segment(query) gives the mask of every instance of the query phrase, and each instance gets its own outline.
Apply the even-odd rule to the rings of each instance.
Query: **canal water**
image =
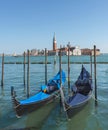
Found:
[[[20,118],[17,118],[13,109],[13,107],[11,97],[11,86],[14,86],[15,92],[16,90],[17,99],[23,99],[27,98],[26,89],[24,89],[23,80],[23,64],[5,64],[4,67],[4,85],[3,90],[0,85],[0,130],[107,130],[108,128],[108,64],[97,64],[97,85],[98,91],[97,89],[98,99],[98,105],[99,106],[95,107],[95,103],[94,94],[93,96],[89,103],[85,106],[83,110],[82,110],[72,117],[72,119],[68,120],[67,121],[66,114],[61,107],[58,100],[52,104],[48,104],[47,106],[44,106],[38,110],[31,113]],[[33,95],[40,89],[41,85],[45,84],[45,65],[43,64],[30,64],[30,95]],[[56,57],[56,64],[54,67],[54,61],[55,57],[51,56],[47,60],[52,63],[47,65],[48,73],[48,79],[52,78],[59,70],[59,57]],[[70,71],[71,83],[72,85],[79,75],[82,64],[70,64]],[[70,59],[71,62],[81,62],[81,63],[90,61],[90,57],[88,56],[71,56]],[[23,62],[23,57],[5,57],[5,62]],[[62,61],[66,64],[62,64],[62,68],[66,73],[66,77],[68,74],[68,66],[66,62],[68,61],[68,60],[67,56],[63,56]],[[38,56],[34,57],[30,57],[30,62],[42,62],[46,59],[45,58],[44,56]],[[100,62],[108,62],[108,55],[107,54],[103,55],[97,56],[97,61]],[[90,68],[90,64],[84,64],[84,65],[89,72],[91,72]],[[68,81],[67,80],[64,87],[66,92],[68,89]],[[0,56],[0,75],[2,70],[1,71],[2,66],[1,64],[2,60]],[[26,71],[27,69],[27,64],[26,66]],[[1,75],[0,77],[0,82],[1,80]],[[94,68],[93,67],[93,71],[94,73]],[[92,75],[94,78],[94,74]]]

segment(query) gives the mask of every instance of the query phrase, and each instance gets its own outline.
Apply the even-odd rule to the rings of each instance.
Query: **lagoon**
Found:
[[[31,113],[20,118],[17,118],[13,109],[11,98],[11,86],[14,86],[14,88],[17,94],[17,98],[19,99],[23,99],[27,97],[26,92],[26,90],[24,90],[23,79],[23,64],[5,64],[4,67],[4,85],[3,90],[0,86],[0,130],[13,130],[17,129],[40,130],[48,130],[46,129],[55,130],[106,130],[108,129],[108,125],[107,121],[108,117],[108,64],[97,64],[97,84],[98,92],[97,90],[98,98],[98,105],[99,106],[95,107],[94,95],[93,97],[89,103],[85,106],[83,110],[76,114],[72,119],[68,121],[64,112],[61,108],[59,104],[60,103],[50,104],[42,108],[37,111]],[[33,95],[39,90],[41,85],[45,83],[45,65],[43,64],[30,64],[30,94]],[[59,57],[56,57],[56,64],[54,67],[54,58],[53,56],[49,56],[47,61],[52,63],[47,65],[48,73],[48,79],[49,79],[57,73],[59,69]],[[71,84],[75,83],[74,82],[77,78],[80,72],[81,66],[83,64],[74,64],[70,63],[70,70]],[[71,56],[70,58],[70,62],[88,62],[90,61],[90,57],[88,56]],[[23,57],[5,57],[5,62],[23,62]],[[67,76],[68,74],[68,66],[66,62],[68,61],[67,55],[62,57],[62,62],[65,62],[65,64],[62,64],[62,68],[66,73]],[[42,62],[45,60],[45,56],[38,56],[34,57],[30,57],[30,62]],[[96,58],[97,62],[108,62],[108,56],[106,53],[105,55],[101,55]],[[91,72],[90,68],[90,64],[84,64],[84,65],[89,72]],[[65,85],[65,90],[69,89],[68,88],[68,80]],[[1,63],[2,61],[0,56],[0,58],[0,73],[1,75]],[[26,66],[26,71],[27,69],[27,64]],[[94,79],[94,74],[92,76]],[[0,75],[0,80],[1,80],[1,76]],[[94,72],[94,67],[93,70]]]

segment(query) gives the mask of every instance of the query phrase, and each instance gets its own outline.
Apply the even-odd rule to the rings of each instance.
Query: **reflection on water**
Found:
[[[42,108],[38,109],[38,110],[28,114],[28,115],[23,116],[20,118],[18,118],[14,115],[13,117],[13,113],[10,113],[10,117],[8,118],[11,118],[11,123],[10,121],[7,125],[10,125],[4,129],[18,129],[16,130],[20,129],[18,130],[22,129],[26,129],[24,130],[28,129],[32,130],[33,129],[41,129],[41,127],[43,123],[47,118],[49,115],[51,111],[51,109],[52,111],[57,104],[57,100],[56,102],[46,105]],[[6,120],[8,120],[7,118]],[[6,124],[4,125],[6,126]]]

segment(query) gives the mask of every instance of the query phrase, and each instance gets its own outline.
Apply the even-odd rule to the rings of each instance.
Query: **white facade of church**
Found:
[[[79,46],[76,46],[74,50],[73,51],[73,55],[81,55],[81,51]]]

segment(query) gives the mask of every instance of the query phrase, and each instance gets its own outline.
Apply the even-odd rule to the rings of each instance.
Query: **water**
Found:
[[[61,108],[58,102],[53,103],[55,104],[51,104],[29,114],[24,116],[21,118],[16,118],[15,112],[14,112],[11,99],[11,86],[14,86],[14,88],[17,94],[17,99],[22,99],[26,98],[26,90],[24,90],[23,79],[23,64],[5,64],[4,67],[4,87],[2,90],[0,86],[0,130],[13,130],[17,129],[22,130],[20,129],[31,130],[48,130],[46,129],[55,130],[106,130],[108,129],[108,125],[107,121],[108,117],[108,64],[97,64],[97,75],[98,97],[98,105],[99,106],[95,107],[95,102],[93,97],[90,102],[85,106],[83,110],[77,113],[72,119],[68,121],[64,112]],[[44,64],[30,64],[30,94],[33,95],[37,92],[42,84],[44,84],[44,75],[45,69]],[[52,63],[48,65],[48,79],[49,79],[57,73],[59,69],[59,59],[60,58],[56,57],[57,62],[56,66],[53,65],[54,59],[54,56],[48,57],[48,61]],[[81,68],[81,64],[72,64],[70,65],[71,71],[71,84],[75,81],[79,74],[79,72]],[[70,61],[78,61],[82,62],[91,60],[89,56],[72,56],[74,57],[70,57]],[[5,57],[5,62],[15,62],[13,61],[23,62],[23,57]],[[101,56],[97,56],[97,61],[99,61],[108,62],[108,55],[99,55]],[[44,61],[44,57],[42,56],[38,56],[40,57],[30,57],[30,61],[35,61],[39,62],[40,61]],[[67,70],[68,70],[67,65],[68,64],[62,64],[62,68],[66,73],[66,75],[68,75]],[[90,72],[90,65],[88,64],[83,65],[86,67],[89,72]],[[66,62],[68,57],[64,56],[63,55],[62,60],[62,61]],[[1,57],[0,59],[0,74],[1,72]],[[67,81],[65,85],[66,91],[67,89]],[[27,65],[26,68],[27,70]],[[1,81],[1,76],[0,79]]]

